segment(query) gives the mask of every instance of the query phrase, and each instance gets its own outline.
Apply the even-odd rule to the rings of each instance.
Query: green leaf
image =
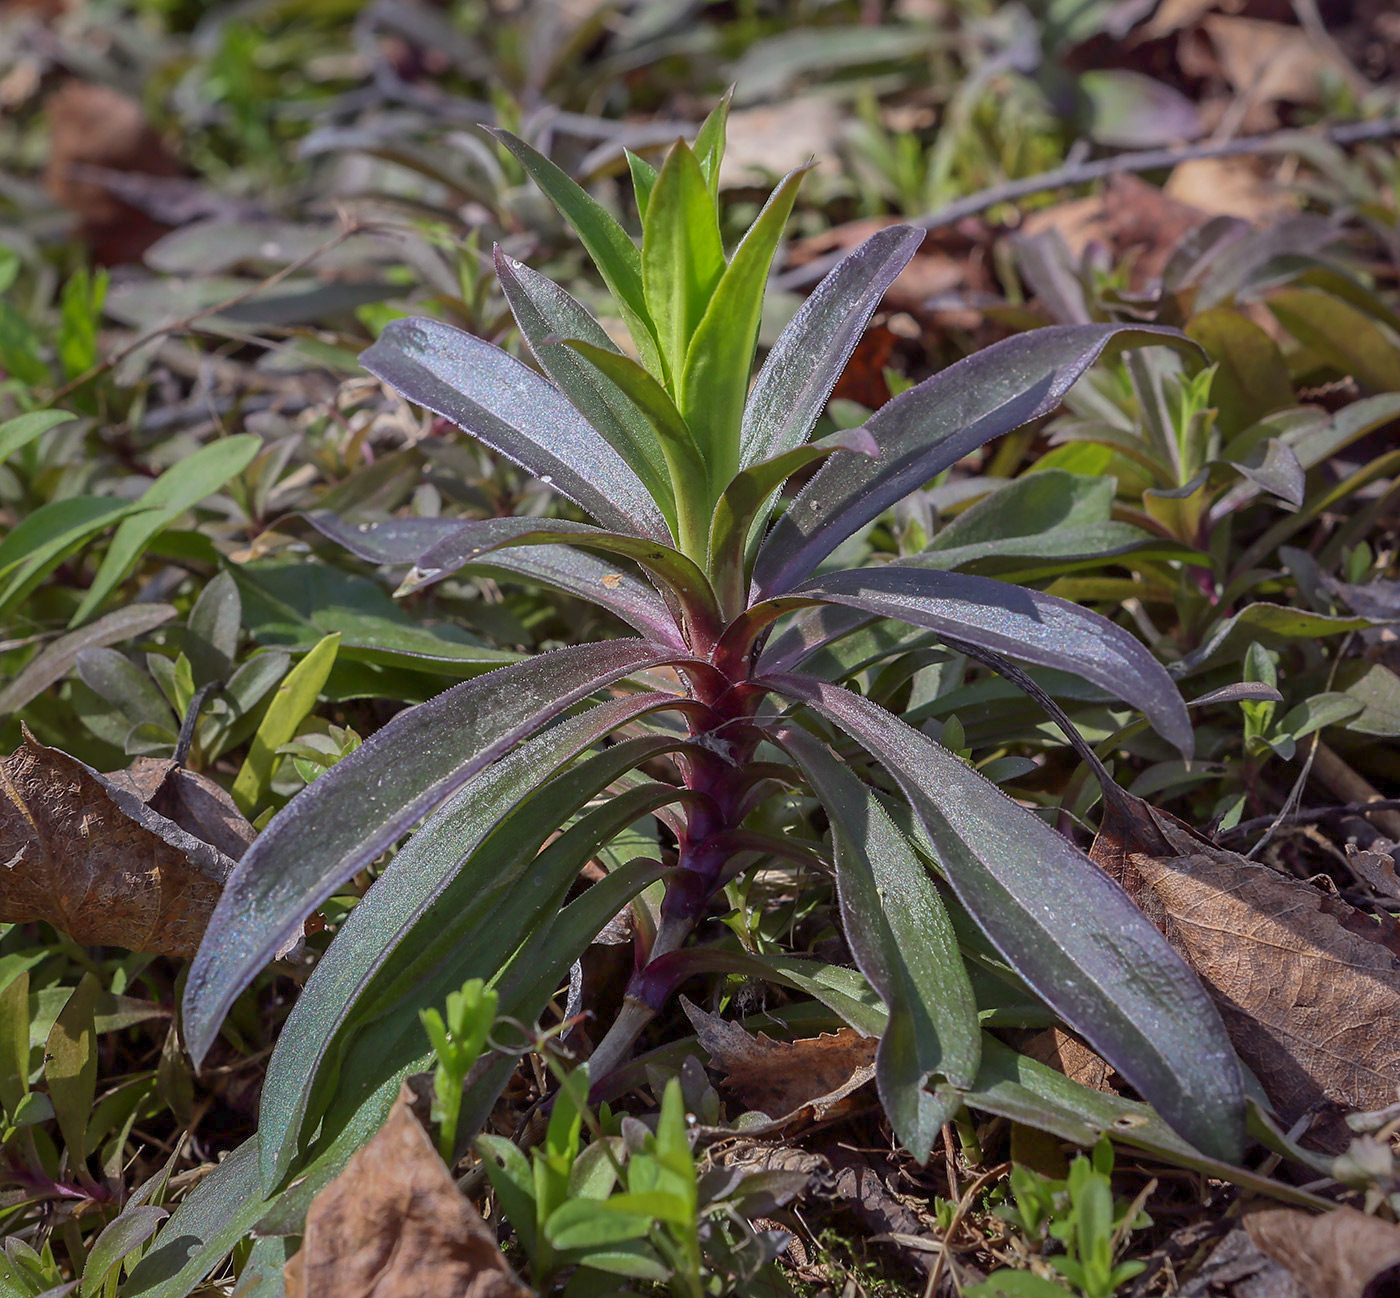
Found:
[[[29,1092],[29,970],[22,970],[0,989],[0,1103],[13,1122],[20,1103]]]
[[[224,486],[229,480],[247,467],[262,448],[262,439],[252,433],[220,439],[167,470],[135,504],[140,511],[120,524],[91,587],[70,622],[73,627],[86,620],[127,575],[151,540],[182,514]]]
[[[687,350],[678,384],[678,406],[707,463],[712,492],[717,496],[739,469],[741,432],[768,273],[791,212],[806,167],[790,173],[774,191],[750,229],[745,234],[717,285]]]
[[[1237,1160],[1243,1150],[1245,1107],[1240,1066],[1213,1001],[1183,960],[1119,888],[1074,845],[919,732],[869,700],[808,676],[757,677],[759,683],[811,706],[858,741],[894,776],[930,838],[925,850],[936,859],[962,905],[1008,964],[1180,1131],[1208,1153]]]
[[[656,332],[665,368],[658,377],[670,380],[677,391],[691,341],[726,267],[715,202],[696,157],[683,141],[678,141],[667,155],[648,201],[642,244],[641,261],[647,307]]]
[[[649,198],[659,176],[656,168],[629,149],[624,150],[633,183],[634,195],[638,210],[639,219],[645,222]]]
[[[1274,340],[1256,323],[1235,309],[1219,307],[1197,313],[1184,328],[1187,335],[1200,344],[1218,367],[1211,383],[1210,399],[1217,409],[1217,425],[1227,438],[1244,431],[1259,420],[1293,403],[1293,387],[1287,363]]]
[[[144,723],[167,728],[179,724],[166,697],[154,681],[125,655],[114,649],[103,647],[90,647],[78,653],[75,664],[79,678],[97,695],[118,710],[127,728]],[[104,617],[92,626],[99,627],[108,619]],[[73,635],[83,635],[91,628],[84,628]]]
[[[53,410],[40,410],[19,416],[0,424],[0,464],[4,463],[19,450],[55,427],[77,418],[69,412]]]
[[[697,499],[696,484],[707,481],[704,457],[689,428],[666,389],[642,366],[632,358],[582,340],[566,339],[563,344],[593,366],[610,382],[616,386],[645,418],[659,445],[670,475],[670,495],[674,499],[677,516],[678,543],[685,552],[694,555],[694,546],[703,542],[703,530],[708,503]]]
[[[530,1163],[513,1142],[503,1137],[485,1134],[477,1137],[477,1145],[482,1157],[482,1163],[506,1218],[515,1229],[528,1253],[533,1255],[537,1248],[537,1218],[534,1196],[534,1176]]]
[[[139,1204],[122,1212],[103,1229],[93,1244],[85,1263],[79,1292],[82,1298],[92,1298],[102,1292],[105,1283],[125,1257],[151,1237],[169,1213],[165,1208],[146,1204]]]
[[[1355,378],[1363,387],[1373,392],[1400,391],[1400,350],[1370,317],[1338,298],[1318,290],[1294,288],[1275,293],[1266,299],[1267,306],[1285,328],[1312,354],[1329,366]]]
[[[215,681],[228,682],[237,648],[242,619],[241,601],[236,581],[229,572],[220,572],[213,577],[200,593],[189,616],[183,651],[190,660],[194,680],[197,687]]]
[[[802,767],[829,818],[834,842],[838,892],[844,928],[858,966],[885,1000],[890,1016],[877,1055],[877,1088],[896,1135],[917,1161],[926,1162],[942,1125],[952,1116],[948,1103],[924,1089],[929,1076],[940,1072],[956,1086],[970,1086],[980,1060],[978,1009],[951,921],[925,868],[872,792],[825,748],[803,732],[789,730],[781,739]]]
[[[122,1289],[122,1298],[185,1298],[220,1262],[266,1211],[267,1206],[259,1190],[257,1140],[255,1135],[226,1156],[189,1194],[165,1223]]]
[[[589,1249],[645,1237],[651,1228],[652,1220],[649,1216],[613,1209],[607,1203],[585,1198],[575,1198],[563,1203],[550,1214],[545,1223],[546,1234],[556,1249]]]
[[[622,391],[579,352],[560,343],[558,339],[578,339],[615,355],[619,350],[587,309],[553,281],[507,256],[498,247],[495,259],[498,277],[520,331],[546,374],[641,479],[675,533],[675,502],[665,456],[652,425]]]
[[[1278,723],[1279,732],[1296,740],[1328,726],[1334,725],[1356,716],[1363,711],[1364,704],[1347,693],[1332,692],[1315,695],[1290,710]]]
[[[1346,693],[1362,705],[1362,711],[1348,722],[1347,729],[1356,733],[1392,738],[1400,737],[1400,676],[1381,663],[1351,663],[1343,665],[1338,681]]]
[[[58,1016],[47,1038],[45,1072],[48,1092],[71,1163],[76,1168],[82,1165],[86,1153],[85,1146],[87,1126],[95,1095],[97,1063],[95,1012],[101,984],[94,974],[86,973]]]
[[[712,195],[717,203],[720,184],[720,173],[725,147],[728,120],[734,89],[732,85],[723,95],[702,124],[695,138],[693,151]]]
[[[1284,647],[1291,641],[1320,638],[1369,628],[1373,623],[1367,618],[1334,616],[1258,601],[1215,626],[1203,644],[1172,667],[1172,674],[1180,679],[1243,656],[1251,643],[1257,641],[1272,647]]]
[[[517,137],[506,131],[495,131],[496,136],[512,152],[576,232],[624,316],[639,351],[649,369],[662,373],[656,332],[649,313],[643,283],[641,255],[630,237],[616,220],[560,168]]]
[[[139,506],[105,497],[69,497],[40,507],[21,521],[0,543],[0,578],[8,578],[0,589],[0,613],[6,612],[66,557],[107,526],[134,513]]]
[[[57,638],[37,654],[0,694],[0,714],[17,711],[62,677],[86,655],[103,652],[107,646],[142,635],[171,620],[177,611],[168,604],[132,604],[106,615],[90,625]],[[157,717],[133,716],[133,722]],[[161,713],[159,719],[169,721],[168,713]]]
[[[825,458],[837,450],[851,450],[874,455],[878,448],[862,428],[842,431],[818,443],[796,448],[755,464],[737,473],[722,492],[716,504],[710,530],[710,548],[708,568],[718,587],[722,606],[737,614],[744,604],[744,554],[749,536],[765,505],[787,479],[802,468]]]
[[[366,866],[477,773],[588,696],[637,671],[686,659],[673,649],[629,638],[566,647],[461,684],[400,715],[306,788],[271,823],[233,870],[189,972],[184,1003],[187,1048],[195,1059],[203,1058],[232,1002],[247,983],[301,927],[307,915],[341,883]],[[445,990],[434,1005],[465,980],[465,974]]]
[[[244,762],[231,788],[232,797],[244,814],[251,814],[268,792],[278,760],[278,749],[293,739],[299,726],[313,710],[334,664],[340,642],[340,634],[334,633],[323,638],[292,670],[279,685],[266,714],[257,729]]]

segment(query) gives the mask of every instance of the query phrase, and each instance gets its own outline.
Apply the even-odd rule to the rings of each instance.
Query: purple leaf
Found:
[[[1184,343],[1184,336],[1169,328],[1104,325],[1049,326],[1013,337],[964,359],[892,400],[873,415],[866,427],[881,449],[878,460],[839,453],[826,462],[792,503],[762,545],[754,571],[753,600],[784,593],[813,572],[840,543],[926,481],[992,439],[1053,411],[1071,386],[1113,341],[1124,347],[1159,342]]]
[[[557,542],[629,558],[656,576],[664,588],[680,596],[688,615],[696,624],[691,628],[701,637],[716,637],[720,628],[720,615],[709,579],[693,560],[666,544],[558,518],[508,517],[460,522],[458,530],[425,552],[405,579],[400,592],[414,590],[438,580],[505,547],[548,545]],[[674,640],[676,631],[672,625],[666,634]]]
[[[1178,1132],[1206,1153],[1237,1162],[1243,1149],[1245,1108],[1240,1068],[1215,1004],[1187,965],[1118,885],[1036,815],[1012,801],[956,757],[873,702],[814,678],[789,675],[760,678],[757,683],[812,707],[857,740],[893,775],[928,833],[933,851],[956,895],[991,942],[1035,992],[1138,1090]]]
[[[925,233],[910,226],[892,226],[873,235],[841,261],[817,286],[781,333],[760,370],[746,404],[741,435],[741,467],[748,467],[805,443],[885,291],[912,258]]]
[[[991,578],[892,564],[882,567],[833,573],[802,584],[791,597],[807,595],[931,629],[1020,661],[1070,672],[1107,690],[1141,710],[1155,728],[1188,758],[1193,750],[1193,729],[1183,700],[1165,668],[1137,638],[1100,615],[1064,599]]]
[[[204,1058],[229,1007],[255,974],[297,935],[306,916],[344,881],[370,863],[468,779],[578,701],[636,671],[678,659],[674,648],[638,640],[624,639],[560,649],[467,681],[400,715],[308,787],[275,817],[232,873],[190,970],[184,1000],[185,1041],[196,1063]]]
[[[859,969],[876,989],[890,1012],[876,1057],[876,1080],[881,1102],[901,1143],[920,1164],[926,1161],[941,1127],[951,1116],[948,1099],[935,1099],[925,1085],[936,1072],[958,1087],[970,1087],[977,1073],[981,1042],[976,1002],[951,921],[925,866],[872,791],[824,746],[807,733],[793,728],[772,735],[800,765],[829,818],[843,928]]]
[[[616,614],[649,638],[679,644],[682,636],[676,622],[658,594],[628,571],[602,557],[564,545],[536,545],[527,548],[491,551],[472,565],[585,599]],[[414,565],[436,545],[460,532],[467,520],[456,518],[406,518],[374,523],[353,524],[325,511],[311,511],[303,515],[318,531],[367,562],[388,565]]]
[[[639,478],[608,443],[553,386],[500,349],[459,329],[425,318],[393,320],[360,359],[365,368],[417,404],[443,416],[529,472],[608,527],[665,541],[671,539],[664,518]]]

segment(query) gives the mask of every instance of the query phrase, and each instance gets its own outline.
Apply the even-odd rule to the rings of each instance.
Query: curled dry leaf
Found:
[[[777,1042],[763,1034],[755,1036],[738,1024],[707,1013],[683,997],[681,1003],[713,1063],[727,1074],[727,1084],[742,1103],[782,1124],[809,1108],[817,1119],[822,1118],[850,1094],[874,1078],[877,1040],[861,1036],[852,1029],[789,1042]]]
[[[1283,1208],[1254,1211],[1245,1217],[1245,1228],[1257,1247],[1289,1270],[1310,1298],[1377,1298],[1400,1290],[1400,1229],[1347,1206],[1320,1216]]]
[[[1388,917],[1376,919],[1313,886],[1215,846],[1172,818],[1124,795],[1108,814],[1090,855],[1128,891],[1188,962],[1214,996],[1239,1055],[1256,1074],[1280,1116],[1290,1124],[1323,1099],[1365,1111],[1391,1104],[1400,1081],[1400,1041],[1392,1027],[1400,1016],[1400,925]]]
[[[25,729],[24,744],[0,765],[0,922],[48,921],[83,944],[120,946],[132,950],[179,956],[193,956],[236,857],[252,833],[220,817],[226,795],[208,780],[173,768],[156,773],[166,763],[140,764],[113,777],[101,775],[73,757],[41,744]]]
[[[307,1215],[302,1248],[285,1267],[286,1298],[531,1298],[531,1291],[519,1281],[498,1248],[493,1233],[458,1188],[412,1110],[413,1094],[406,1085],[380,1131],[314,1199]]]

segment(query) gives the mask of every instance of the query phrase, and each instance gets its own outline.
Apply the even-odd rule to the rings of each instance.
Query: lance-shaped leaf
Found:
[[[318,1068],[371,981],[413,927],[441,901],[446,888],[478,894],[467,904],[442,913],[480,909],[485,916],[497,912],[506,869],[523,853],[531,857],[545,837],[575,809],[569,790],[549,784],[557,800],[544,815],[534,796],[564,764],[620,726],[658,707],[675,706],[677,699],[655,694],[642,694],[602,703],[543,732],[473,777],[440,807],[386,866],[379,879],[354,910],[309,979],[278,1038],[264,1084],[259,1122],[264,1182],[270,1190],[288,1169]],[[577,799],[585,800],[614,778],[611,764],[596,784],[586,778]],[[624,770],[642,759],[637,750],[622,744],[604,751],[619,749]],[[677,745],[676,738],[643,739],[649,753]],[[441,936],[441,923],[429,929],[422,946],[430,949]],[[496,850],[477,852],[489,836]]]
[[[635,473],[609,444],[551,384],[503,351],[463,331],[430,319],[393,320],[359,359],[367,369],[410,400],[446,418],[555,489],[606,526],[668,541],[666,520]]]
[[[641,254],[643,278],[648,310],[654,325],[668,375],[678,382],[684,366],[687,347],[726,268],[716,206],[696,157],[684,142],[679,140],[667,155],[648,200]]]
[[[766,539],[754,569],[754,599],[784,592],[809,575],[841,542],[927,480],[988,441],[1055,410],[1068,389],[1111,343],[1119,347],[1163,343],[1195,347],[1177,331],[1163,328],[1104,325],[1051,326],[1010,338],[964,359],[899,396],[877,411],[866,426],[881,450],[877,460],[834,455],[813,477]]]
[[[924,232],[909,226],[892,226],[875,234],[844,258],[818,285],[779,335],[756,378],[745,409],[741,437],[741,465],[745,467],[774,457],[805,443],[885,291],[905,267],[924,238]]]
[[[580,353],[553,340],[575,339],[616,354],[619,350],[588,310],[564,289],[546,277],[495,248],[495,264],[498,277],[520,331],[546,374],[586,419],[638,474],[674,527],[674,498],[664,455],[651,424],[620,390]]]
[[[612,349],[571,337],[550,344],[572,351],[614,385],[646,420],[664,457],[671,482],[683,491],[672,493],[677,512],[678,541],[684,544],[687,526],[693,526],[695,484],[705,481],[705,463],[690,428],[679,412],[667,389],[637,361]]]
[[[685,354],[684,365],[675,383],[680,411],[694,435],[709,468],[712,492],[718,493],[739,468],[741,428],[768,272],[806,171],[805,166],[785,176],[740,242],[716,286]]]
[[[661,372],[656,332],[648,309],[643,284],[641,256],[634,242],[613,216],[555,164],[520,139],[505,130],[494,133],[517,158],[574,229],[622,311],[637,348],[651,370]]]
[[[619,534],[568,520],[542,518],[512,517],[462,522],[458,530],[423,554],[403,582],[398,593],[407,593],[432,583],[504,547],[563,544],[628,557],[655,575],[663,586],[681,597],[695,630],[704,635],[715,634],[719,624],[719,611],[708,579],[695,562],[672,547],[628,534]]]
[[[1193,729],[1183,700],[1169,673],[1137,638],[1100,615],[1061,598],[990,578],[891,564],[883,567],[835,573],[802,584],[792,597],[811,596],[938,631],[1020,661],[1070,672],[1099,686],[1141,710],[1158,732],[1189,757],[1193,749]]]
[[[875,703],[811,677],[788,675],[762,678],[758,682],[791,699],[807,703],[862,744],[894,776],[927,831],[933,851],[956,895],[988,938],[1033,990],[1135,1087],[1179,1133],[1207,1153],[1237,1162],[1243,1149],[1245,1109],[1241,1071],[1216,1007],[1193,973],[1127,895],[1074,846],[947,751]]]
[[[295,936],[306,916],[340,884],[375,858],[470,777],[578,701],[636,670],[676,660],[676,650],[635,639],[564,648],[468,681],[399,716],[299,794],[269,825],[230,877],[190,971],[184,1001],[186,1040],[194,1060],[202,1060],[233,1000],[259,970]]]
[[[927,1159],[941,1126],[953,1115],[948,1103],[924,1088],[930,1076],[939,1073],[955,1086],[968,1087],[976,1075],[980,1056],[980,1032],[976,1002],[950,920],[926,869],[873,793],[821,744],[803,731],[787,730],[775,736],[801,766],[830,821],[843,927],[857,964],[885,1002],[890,1016],[876,1055],[876,1081],[883,1106],[901,1143],[921,1163]]]
[[[471,565],[524,580],[589,601],[612,612],[649,638],[679,645],[683,643],[679,626],[656,591],[624,568],[601,557],[563,545],[534,545],[516,550],[493,550]],[[416,565],[423,555],[461,530],[466,520],[458,518],[409,518],[354,524],[326,511],[309,511],[303,515],[320,533],[369,563],[389,565]]]
[[[871,455],[878,454],[874,441],[863,428],[841,431],[817,444],[798,447],[742,470],[733,477],[717,502],[710,530],[710,570],[715,577],[721,599],[727,607],[742,608],[744,559],[747,541],[765,503],[787,479],[803,467],[823,459],[838,450],[849,450]]]

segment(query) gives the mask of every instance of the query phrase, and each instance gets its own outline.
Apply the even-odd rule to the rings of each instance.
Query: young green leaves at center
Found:
[[[679,141],[668,154],[647,202],[642,245],[643,282],[648,311],[654,323],[667,377],[676,385],[684,368],[686,352],[726,266],[715,201],[699,163],[689,146]]]

